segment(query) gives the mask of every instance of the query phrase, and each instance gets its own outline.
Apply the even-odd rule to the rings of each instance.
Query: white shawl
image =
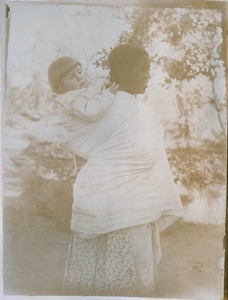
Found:
[[[166,156],[163,138],[163,127],[157,118],[149,112],[148,107],[133,96],[125,92],[118,92],[111,106],[94,122],[89,122],[74,116],[62,116],[62,123],[69,130],[72,150],[78,155],[85,158],[87,162],[78,175],[73,187],[74,201],[72,207],[71,229],[85,236],[90,237],[127,227],[149,223],[157,220],[161,230],[173,223],[178,217],[183,216],[183,208],[173,180],[168,161]]]

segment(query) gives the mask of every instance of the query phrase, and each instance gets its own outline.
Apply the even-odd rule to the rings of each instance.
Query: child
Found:
[[[57,59],[50,65],[48,73],[48,79],[53,91],[58,94],[56,98],[56,103],[63,109],[61,109],[64,114],[70,114],[78,117],[85,121],[94,121],[101,117],[108,109],[112,105],[114,98],[114,93],[118,87],[114,84],[105,90],[101,90],[101,88],[97,87],[94,82],[87,77],[83,71],[81,63],[71,58],[71,57],[64,56]]]

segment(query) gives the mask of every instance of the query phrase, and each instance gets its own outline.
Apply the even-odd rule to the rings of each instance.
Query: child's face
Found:
[[[82,66],[79,64],[77,64],[71,71],[64,76],[61,82],[61,85],[64,90],[65,91],[67,92],[68,91],[81,89],[87,87],[89,82],[87,76],[83,73]]]

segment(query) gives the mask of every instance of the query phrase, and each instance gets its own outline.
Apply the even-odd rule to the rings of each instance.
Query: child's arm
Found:
[[[90,95],[86,92],[71,91],[60,96],[61,97],[61,101],[66,109],[75,115],[84,120],[93,122],[103,115],[108,108],[112,105],[114,98],[114,94],[109,90],[105,90],[99,93],[97,91],[94,95]]]
[[[103,91],[103,92],[98,94],[91,98],[87,99],[86,100],[83,104],[83,105],[79,107],[80,103],[76,101],[72,104],[72,109],[75,114],[81,113],[83,115],[82,118],[88,121],[95,121],[103,115],[109,108],[112,104],[114,99],[114,94],[111,93],[107,91]]]

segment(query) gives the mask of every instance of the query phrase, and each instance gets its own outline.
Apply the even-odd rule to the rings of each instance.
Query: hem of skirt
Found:
[[[80,234],[86,238],[92,238],[104,234],[125,228],[141,225],[147,224],[158,220],[159,227],[159,231],[162,231],[171,225],[184,216],[183,212],[179,210],[176,211],[165,211],[161,213],[152,214],[150,212],[145,216],[143,218],[139,216],[141,212],[137,212],[137,214],[131,216],[131,220],[127,220],[126,214],[120,214],[112,218],[109,216],[97,217],[86,215],[77,214],[76,212],[72,212],[71,227],[71,231]],[[129,213],[127,216],[129,217]]]

